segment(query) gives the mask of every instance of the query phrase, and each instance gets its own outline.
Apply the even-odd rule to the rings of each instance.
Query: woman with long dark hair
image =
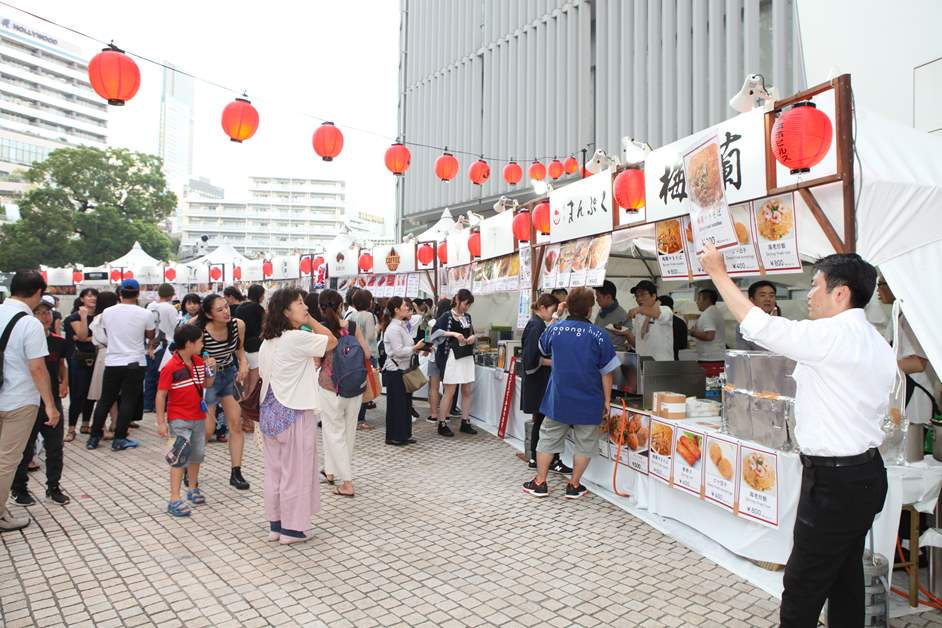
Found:
[[[437,323],[451,308],[451,299],[442,299],[438,301],[434,319],[429,324],[429,332],[432,342],[431,346],[426,346],[423,350],[431,354],[428,364],[428,397],[430,408],[430,414],[425,420],[431,423],[437,423],[439,415],[439,406],[441,399],[441,374],[435,359],[435,353],[438,347],[444,340],[444,336],[434,336],[434,330]]]
[[[80,414],[82,418],[81,434],[89,434],[94,406],[94,400],[87,399],[95,364],[97,350],[92,340],[90,326],[93,320],[99,292],[94,288],[84,288],[79,294],[73,305],[72,313],[64,320],[64,329],[69,365],[68,373],[69,397],[68,430],[64,442],[74,441],[76,427]]]
[[[320,510],[319,484],[316,480],[317,469],[316,430],[319,406],[317,390],[313,384],[316,378],[315,359],[320,358],[337,346],[337,341],[330,331],[311,317],[299,290],[295,288],[284,288],[275,291],[270,298],[262,332],[263,341],[259,353],[259,373],[261,377],[259,431],[263,436],[264,458],[264,498],[266,514],[270,525],[270,540],[288,544],[308,540],[305,532],[310,525],[312,516]],[[302,326],[311,327],[311,332],[301,330]]]
[[[372,310],[373,306],[373,300],[372,293],[365,289],[359,289],[353,296],[352,303],[355,310],[346,317],[355,321],[366,342],[369,349],[368,357],[373,368],[378,368],[378,350],[379,322]],[[357,429],[364,430],[370,430],[374,429],[366,421],[366,410],[376,408],[375,403],[371,402],[362,404],[359,412]]]
[[[248,288],[247,300],[236,308],[235,317],[243,321],[245,325],[245,353],[248,365],[248,371],[243,389],[248,393],[254,390],[258,377],[258,353],[261,343],[261,333],[265,310],[262,303],[265,293],[264,286],[257,284],[253,284]]]
[[[539,346],[540,337],[546,329],[548,324],[552,323],[561,301],[554,295],[547,293],[540,296],[532,308],[533,313],[522,334],[522,365],[523,369],[520,410],[533,416],[529,457],[529,468],[537,469],[536,454],[541,426],[545,417],[540,411],[540,406],[543,400],[551,373],[552,360],[542,356]],[[562,463],[557,454],[550,468],[559,473],[571,473],[571,469]]]
[[[409,401],[403,379],[404,372],[410,368],[413,356],[424,347],[424,341],[413,342],[413,337],[405,325],[412,313],[410,305],[401,297],[395,296],[388,300],[386,308],[388,321],[383,332],[383,341],[386,357],[383,367],[383,378],[386,389],[386,444],[400,446],[417,442],[412,437],[412,424],[409,409]]]
[[[215,359],[217,365],[213,386],[205,390],[205,402],[207,406],[206,431],[207,437],[215,431],[216,421],[216,405],[221,403],[229,430],[228,442],[231,466],[230,485],[240,490],[246,490],[251,487],[242,475],[241,466],[244,444],[244,435],[241,424],[241,408],[235,398],[235,385],[244,383],[248,370],[248,364],[244,351],[245,324],[242,320],[232,318],[230,308],[224,297],[218,294],[210,294],[203,299],[197,325],[203,329],[204,353]]]
[[[445,388],[444,396],[439,404],[439,413],[438,434],[452,438],[454,434],[448,425],[448,412],[460,385],[461,391],[461,419],[460,432],[473,435],[478,433],[471,425],[469,417],[475,372],[473,348],[477,338],[468,312],[475,299],[468,289],[460,289],[453,298],[451,309],[438,319],[431,340],[442,340],[436,351],[436,360]]]
[[[362,393],[352,397],[341,397],[333,379],[334,361],[341,347],[324,355],[319,373],[319,397],[324,445],[324,476],[331,485],[338,477],[342,484],[333,492],[337,495],[353,497],[354,493],[352,478],[352,465],[357,419],[362,402]],[[323,290],[319,296],[319,305],[323,318],[323,325],[339,340],[346,336],[353,335],[364,354],[364,360],[369,354],[369,348],[357,323],[353,319],[341,320],[340,313],[344,303],[340,293],[334,290]]]
[[[118,304],[119,299],[116,292],[110,291],[103,291],[98,293],[92,322],[89,327],[93,343],[98,348],[86,398],[97,403],[101,398],[107,350],[107,336],[101,325],[101,313],[108,308]],[[102,440],[112,440],[117,417],[117,403],[114,403],[109,410],[111,418],[110,426],[105,431]]]

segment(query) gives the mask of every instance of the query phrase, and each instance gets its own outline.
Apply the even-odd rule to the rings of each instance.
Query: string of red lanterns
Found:
[[[558,159],[554,159],[549,165],[547,170],[549,175],[551,179],[556,180],[563,176],[564,172],[564,167],[562,163]]]
[[[471,180],[472,184],[479,185],[483,185],[488,179],[490,175],[490,167],[486,161],[482,159],[479,159],[470,166],[468,172],[469,179]]]
[[[112,43],[96,55],[90,62],[88,66],[88,73],[91,85],[95,92],[114,106],[122,106],[129,100],[135,96],[140,86],[140,71],[136,63],[120,49]]]
[[[545,235],[550,234],[550,204],[544,201],[536,205],[532,214],[532,220],[534,228],[541,233]]]
[[[645,184],[644,171],[637,168],[630,168],[621,171],[615,178],[613,182],[613,194],[618,204],[627,210],[632,211],[637,211],[645,206]]]
[[[435,161],[434,168],[436,176],[442,181],[446,182],[451,180],[456,176],[459,169],[459,164],[454,155],[448,152],[446,147],[445,151]]]
[[[503,173],[503,178],[510,186],[516,185],[522,178],[522,168],[517,162],[513,160],[504,166]]]
[[[513,234],[518,241],[527,242],[530,240],[530,226],[531,222],[530,211],[524,210],[517,213],[513,218],[512,225]]]
[[[530,166],[528,170],[528,174],[530,179],[536,181],[543,181],[546,176],[546,169],[545,165],[540,162],[535,160]]]
[[[411,158],[411,154],[408,148],[400,142],[396,140],[387,150],[385,154],[385,164],[388,170],[397,176],[402,176],[410,166]]]
[[[312,139],[313,148],[318,155],[325,161],[331,161],[340,154],[343,147],[344,140],[342,132],[335,126],[333,122],[325,121],[314,133]]]
[[[259,116],[257,111],[244,94],[227,105],[223,110],[221,123],[224,131],[230,138],[232,142],[240,143],[254,135],[259,125]]]
[[[473,258],[479,258],[481,255],[481,237],[479,232],[474,232],[469,236],[468,241],[468,248]]]

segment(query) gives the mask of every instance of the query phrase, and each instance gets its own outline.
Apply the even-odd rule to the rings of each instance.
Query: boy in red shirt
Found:
[[[181,437],[189,441],[171,465],[170,474],[171,495],[167,510],[172,516],[183,517],[191,515],[190,507],[181,497],[181,486],[185,467],[188,471],[189,485],[187,500],[194,505],[204,504],[206,500],[199,488],[198,481],[199,465],[204,459],[206,406],[203,398],[205,389],[213,385],[213,378],[208,375],[207,369],[214,369],[216,363],[211,357],[204,361],[200,356],[203,349],[202,331],[198,326],[185,324],[178,326],[174,334],[175,353],[160,373],[156,399],[157,431],[162,438]]]

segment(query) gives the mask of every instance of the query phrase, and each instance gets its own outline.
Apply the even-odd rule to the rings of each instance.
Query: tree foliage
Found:
[[[171,240],[156,226],[176,208],[177,197],[167,188],[160,157],[119,148],[70,147],[53,151],[45,161],[35,163],[25,174],[32,187],[18,201],[21,219],[0,229],[0,268],[7,270],[42,265],[59,267],[74,263],[96,266],[125,254],[137,239],[147,252],[159,259],[168,259],[172,250]]]

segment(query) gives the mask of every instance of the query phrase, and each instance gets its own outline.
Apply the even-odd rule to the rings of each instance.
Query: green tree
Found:
[[[44,162],[35,163],[25,174],[32,186],[18,201],[21,219],[15,223],[4,225],[0,231],[0,268],[8,270],[39,265],[62,266],[73,263],[96,266],[126,253],[137,239],[147,252],[159,259],[168,259],[172,251],[172,243],[169,237],[157,228],[157,224],[175,209],[177,198],[167,187],[160,157],[119,148],[74,147],[54,150]]]

